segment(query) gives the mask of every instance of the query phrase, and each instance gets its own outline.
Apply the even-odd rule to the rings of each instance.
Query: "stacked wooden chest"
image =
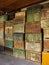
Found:
[[[25,52],[24,47],[25,49],[24,38],[24,33],[25,21],[25,12],[19,12],[15,14],[14,24],[13,22],[14,25],[13,26],[14,31],[13,29],[14,35],[14,42],[13,55],[20,58],[25,58]]]
[[[26,59],[29,60],[37,62],[41,62],[41,56],[42,44],[41,31],[41,22],[40,24],[41,16],[41,6],[35,6],[33,7],[28,7],[27,10],[27,17],[26,24],[25,37],[25,43],[26,55]]]
[[[41,26],[44,32],[44,50],[42,51],[49,51],[49,8],[43,8],[42,11],[41,24]]]
[[[5,47],[6,47],[12,49],[13,49],[13,44],[14,46],[13,41],[14,43],[13,38],[13,20],[9,20],[11,21],[6,21],[5,24]],[[10,49],[7,49],[5,48],[5,52],[10,54],[10,52],[11,52],[14,53],[11,51],[9,52],[9,50]]]

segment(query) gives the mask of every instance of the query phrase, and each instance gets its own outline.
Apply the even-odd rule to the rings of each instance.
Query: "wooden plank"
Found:
[[[5,1],[0,1],[0,8],[6,7],[6,6],[10,5],[16,1],[18,0],[3,0]]]
[[[32,4],[44,1],[42,0],[19,0],[5,7],[6,11],[8,12],[13,10],[17,10],[18,9],[29,5]]]

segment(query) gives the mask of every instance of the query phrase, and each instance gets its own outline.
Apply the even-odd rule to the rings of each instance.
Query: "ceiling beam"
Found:
[[[18,1],[13,3],[6,7],[5,8],[7,12],[8,12],[19,9],[20,8],[25,7],[32,4],[38,3],[44,1],[42,0],[18,0]]]
[[[0,9],[8,6],[17,1],[19,0],[3,0],[5,1],[0,1]]]

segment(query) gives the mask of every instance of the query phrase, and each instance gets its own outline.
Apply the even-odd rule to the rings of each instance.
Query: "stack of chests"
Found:
[[[49,65],[49,61],[48,63],[49,57],[49,52],[48,54],[49,48],[49,4],[44,4],[46,5],[43,5],[42,13],[41,20],[41,26],[43,30],[43,35],[44,33],[43,38],[43,46],[42,59],[42,65]]]
[[[0,15],[0,50],[3,51],[4,51],[4,23],[7,19],[7,16],[6,15],[2,15],[1,17]]]
[[[3,46],[4,46],[4,22],[0,22],[0,45]]]
[[[35,6],[27,8],[27,18],[26,23],[25,36],[25,43],[26,55],[26,59],[29,60],[37,62],[41,62],[41,53],[42,45],[41,32],[41,23],[40,25],[41,17],[41,7],[39,6]]]
[[[44,47],[43,51],[47,51],[45,52],[49,51],[49,8],[48,7],[44,7],[42,10],[42,14],[41,21],[41,26],[43,30],[44,34]]]
[[[24,40],[24,33],[25,21],[25,12],[19,12],[15,13],[15,15],[14,24],[13,22],[14,26],[13,24],[13,29],[14,35],[13,33],[14,37],[14,42],[13,55],[20,58],[25,58],[25,54],[24,45],[25,47]]]
[[[8,54],[12,55],[11,52],[13,51],[9,51],[9,49],[13,49],[13,20],[9,20],[11,21],[6,21],[5,24],[5,47],[10,48],[8,49],[5,48],[5,52]]]

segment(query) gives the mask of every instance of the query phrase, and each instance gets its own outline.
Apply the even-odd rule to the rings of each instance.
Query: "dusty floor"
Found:
[[[16,58],[12,56],[7,55],[2,53],[0,53],[0,65],[42,65],[38,63],[37,63],[24,60],[17,58]]]

